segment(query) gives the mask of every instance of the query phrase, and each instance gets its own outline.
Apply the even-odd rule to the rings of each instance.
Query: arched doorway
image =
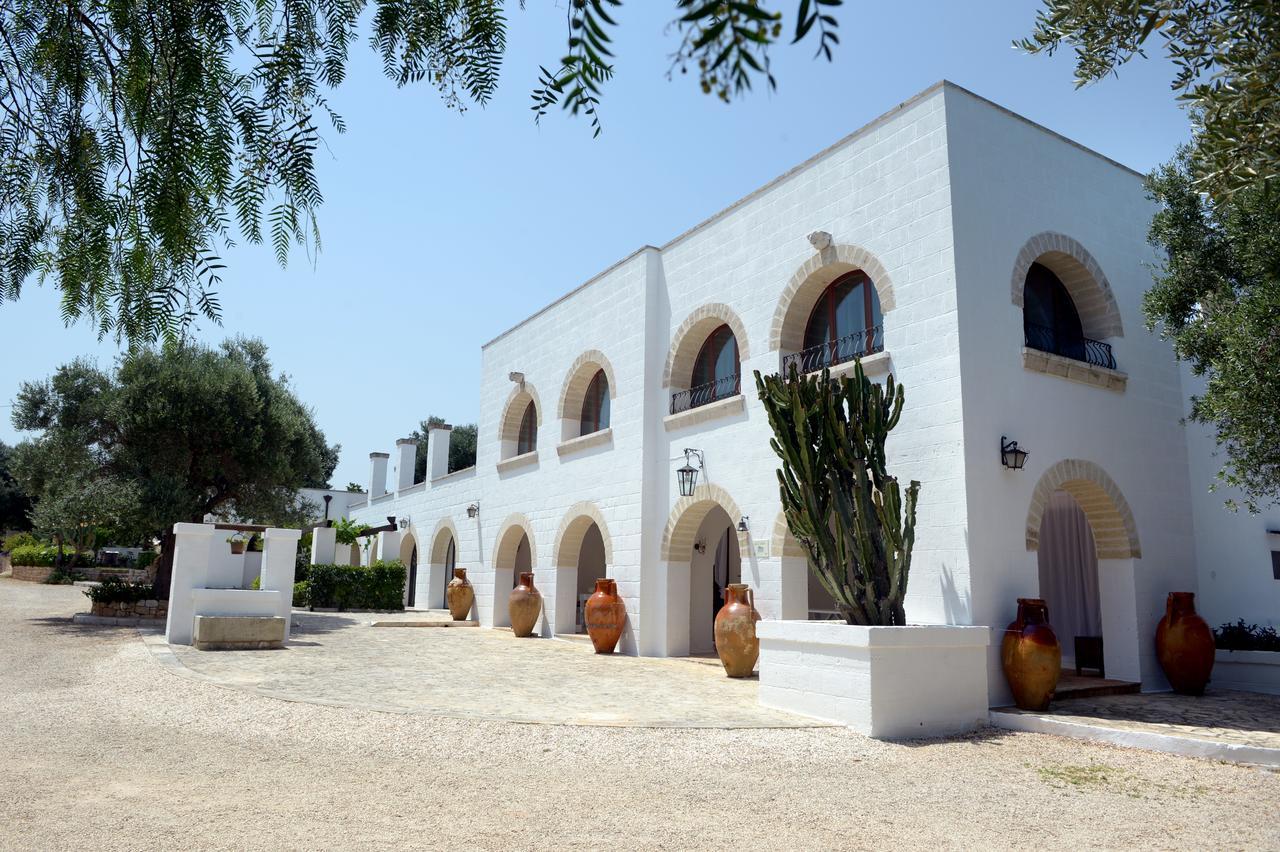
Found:
[[[1108,678],[1142,682],[1143,649],[1149,642],[1148,632],[1140,627],[1135,564],[1142,556],[1134,515],[1119,487],[1099,465],[1085,460],[1067,459],[1054,464],[1042,475],[1034,490],[1025,526],[1027,550],[1035,552],[1038,589],[1050,604],[1050,622],[1058,634],[1065,656],[1074,659],[1077,635],[1100,638],[1102,663]],[[1092,597],[1087,585],[1096,579],[1097,592]],[[1096,629],[1096,634],[1074,632]],[[1092,555],[1083,538],[1092,544]]]
[[[555,575],[553,599],[549,600],[554,632],[558,634],[585,633],[583,610],[586,600],[594,591],[596,580],[608,576],[608,566],[612,559],[611,543],[603,515],[593,503],[584,501],[573,505],[565,515],[555,538],[553,557]]]
[[[533,539],[529,532],[531,527],[525,517],[517,513],[505,520],[494,549],[494,576],[493,627],[504,627],[510,625],[507,596],[516,583],[520,573],[531,571],[536,563]]]
[[[785,620],[842,620],[833,598],[810,568],[808,553],[792,534],[786,522],[784,513],[779,512],[776,518],[772,540],[772,549],[779,559],[780,591],[780,615]]]
[[[1041,519],[1039,546],[1037,555],[1040,596],[1047,602],[1051,622],[1062,648],[1063,668],[1070,669],[1081,664],[1102,674],[1105,667],[1099,653],[1104,646],[1104,639],[1097,558],[1092,529],[1084,512],[1071,494],[1059,488],[1051,495]],[[1081,650],[1077,659],[1077,645]]]
[[[457,533],[450,519],[443,519],[437,524],[428,558],[427,576],[423,591],[424,605],[430,608],[447,608],[446,591],[457,563]]]
[[[720,505],[710,509],[699,527],[690,557],[689,592],[688,654],[703,655],[715,653],[714,618],[724,603],[725,590],[728,584],[741,582],[741,558],[735,523]]]
[[[407,608],[416,607],[418,572],[418,551],[416,537],[411,533],[406,533],[402,539],[400,547],[399,560],[406,569],[406,581],[404,599],[404,603]]]

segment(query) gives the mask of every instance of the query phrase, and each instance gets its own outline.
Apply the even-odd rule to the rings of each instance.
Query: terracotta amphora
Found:
[[[474,602],[474,589],[467,578],[466,568],[454,568],[454,578],[449,583],[446,590],[446,602],[453,620],[458,621],[467,620]]]
[[[518,585],[512,589],[509,598],[509,614],[513,633],[518,637],[528,637],[532,634],[542,611],[542,598],[540,592],[533,585],[533,572],[520,572]]]
[[[1057,638],[1050,625],[1046,602],[1041,599],[1018,598],[1017,619],[1009,625],[1003,637],[1001,658],[1004,673],[1013,693],[1015,704],[1021,709],[1042,711],[1047,709],[1054,694],[1061,671],[1061,649]]]
[[[753,592],[747,584],[728,584],[725,594],[725,604],[716,616],[714,624],[714,633],[717,652],[728,677],[742,678],[751,676],[759,656],[759,641],[756,634],[756,624],[761,618],[754,606]]]
[[[584,606],[584,624],[597,654],[613,654],[622,634],[626,618],[625,604],[618,594],[615,580],[606,578],[596,579],[595,592],[589,597]]]
[[[1165,615],[1158,624],[1156,635],[1157,658],[1175,693],[1198,696],[1203,694],[1210,677],[1215,657],[1215,643],[1211,628],[1195,611],[1194,593],[1184,592],[1173,592],[1168,595]]]

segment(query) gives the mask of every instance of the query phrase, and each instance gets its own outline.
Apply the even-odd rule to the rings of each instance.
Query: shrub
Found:
[[[37,546],[41,543],[31,532],[18,532],[5,537],[0,545],[0,551],[10,552],[17,548],[27,546]]]
[[[61,585],[72,585],[78,580],[83,579],[81,575],[73,569],[65,567],[52,571],[44,581],[46,584]]]
[[[292,602],[293,607],[306,607],[310,606],[310,596],[309,583],[306,581],[295,582],[293,589]]]
[[[133,567],[139,569],[144,569],[148,568],[158,560],[159,555],[153,550],[143,549],[137,556]]]
[[[1251,650],[1280,652],[1280,637],[1275,628],[1246,624],[1242,618],[1234,624],[1224,624],[1213,631],[1217,648],[1225,650]]]
[[[401,563],[379,561],[370,566],[324,565],[311,565],[307,581],[308,606],[340,609],[402,610],[407,571]]]
[[[12,565],[34,567],[50,567],[55,565],[57,560],[57,548],[52,545],[33,544],[15,547],[10,554],[10,561]],[[64,545],[62,549],[63,561],[68,567],[89,565],[92,557],[91,553],[77,553],[72,549]]]
[[[154,598],[154,588],[152,583],[144,581],[134,583],[126,581],[116,577],[106,577],[98,585],[85,590],[84,594],[95,603],[133,603]]]

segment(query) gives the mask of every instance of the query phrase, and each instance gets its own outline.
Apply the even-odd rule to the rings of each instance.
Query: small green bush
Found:
[[[51,545],[34,544],[15,547],[10,554],[11,565],[33,567],[50,567],[55,565],[57,560],[57,548]],[[62,549],[63,561],[69,567],[89,565],[92,557],[91,553],[77,553],[72,549],[64,545]]]
[[[1280,635],[1273,627],[1260,627],[1255,624],[1248,624],[1241,618],[1236,624],[1223,624],[1214,631],[1216,648],[1226,650],[1251,650],[1280,652]]]
[[[17,548],[27,546],[36,546],[40,545],[40,541],[30,532],[18,532],[5,537],[0,545],[0,551],[10,552]]]
[[[322,565],[310,566],[308,580],[308,606],[339,609],[402,610],[406,576],[406,571],[402,563],[377,561],[372,566]]]
[[[144,549],[137,556],[133,567],[139,569],[144,569],[148,568],[158,560],[159,556],[154,550]]]
[[[306,607],[310,606],[310,597],[309,582],[305,581],[295,582],[293,589],[292,602],[293,607]]]
[[[59,585],[71,585],[83,578],[75,569],[65,567],[52,571],[44,581],[46,584]]]
[[[98,585],[85,590],[84,594],[95,603],[133,603],[154,598],[154,588],[152,583],[145,581],[135,582],[129,582],[116,577],[105,577]]]

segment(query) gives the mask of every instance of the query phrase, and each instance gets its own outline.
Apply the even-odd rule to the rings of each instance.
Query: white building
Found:
[[[1169,590],[1199,590],[1202,612],[1212,625],[1237,618],[1273,624],[1280,616],[1280,586],[1270,550],[1280,550],[1280,516],[1230,515],[1206,488],[1215,468],[1210,435],[1181,424],[1190,390],[1168,347],[1144,329],[1139,300],[1151,281],[1146,231],[1152,211],[1139,174],[950,83],[941,82],[661,247],[646,246],[483,346],[477,466],[447,475],[448,429],[430,432],[427,482],[413,482],[414,445],[400,440],[388,491],[389,453],[373,453],[367,503],[351,505],[350,517],[373,524],[408,520],[403,533],[383,535],[383,548],[410,565],[416,606],[442,607],[448,566],[468,567],[482,625],[503,627],[514,571],[532,569],[546,601],[543,634],[574,632],[578,602],[604,572],[616,579],[630,616],[622,651],[663,657],[710,651],[716,589],[739,578],[753,587],[764,619],[823,617],[830,608],[781,518],[769,428],[754,388],[752,372],[775,373],[797,353],[805,367],[850,367],[855,354],[874,377],[892,372],[906,387],[906,410],[890,441],[891,473],[923,482],[906,610],[911,622],[991,626],[989,691],[993,703],[1008,700],[998,658],[999,636],[1022,596],[1046,596],[1068,660],[1077,634],[1103,636],[1107,675],[1163,688],[1152,639]],[[690,447],[704,459],[694,497],[679,497],[676,473]],[[999,452],[1003,436],[1031,451],[1024,471],[1005,469]]]

